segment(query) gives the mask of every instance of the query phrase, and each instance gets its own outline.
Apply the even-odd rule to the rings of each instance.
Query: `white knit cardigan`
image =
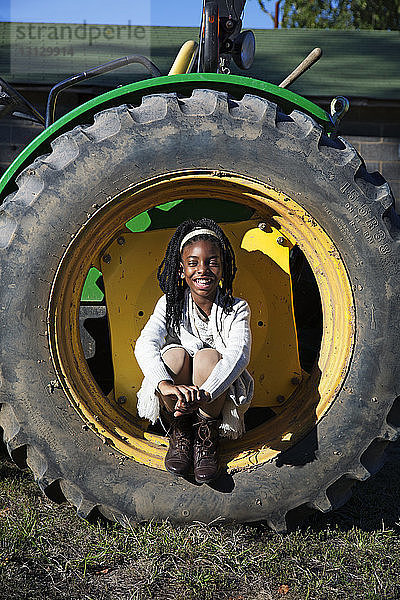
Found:
[[[251,346],[250,309],[246,301],[235,297],[232,310],[228,315],[223,310],[221,296],[218,290],[209,318],[214,345],[222,357],[201,388],[209,393],[213,400],[228,390],[227,398],[222,411],[221,434],[227,437],[238,438],[244,433],[243,417],[250,404],[253,395],[254,381],[246,369],[249,362]],[[171,376],[162,360],[161,351],[168,343],[166,324],[166,297],[162,296],[157,303],[153,313],[140,334],[135,347],[135,356],[145,377],[138,393],[138,415],[155,423],[159,415],[159,401],[156,395],[157,385],[164,380],[171,380]],[[193,303],[189,290],[186,290],[182,322],[180,327],[179,338],[176,342],[185,348],[191,356],[204,347],[203,341],[194,333],[196,330],[193,317]]]

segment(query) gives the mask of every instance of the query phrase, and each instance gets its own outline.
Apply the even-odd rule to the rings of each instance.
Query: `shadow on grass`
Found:
[[[1,429],[0,432],[0,458],[6,457],[9,458],[9,456],[5,443],[2,441],[1,436]]]

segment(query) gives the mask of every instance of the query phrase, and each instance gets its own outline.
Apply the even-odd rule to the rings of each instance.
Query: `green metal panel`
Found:
[[[190,94],[193,89],[201,87],[226,91],[238,99],[246,93],[253,93],[279,103],[284,109],[289,111],[296,108],[314,117],[327,131],[331,131],[332,125],[329,114],[320,107],[306,99],[286,89],[281,88],[270,83],[246,77],[231,75],[197,73],[193,74],[167,76],[149,79],[118,88],[105,93],[85,103],[63,116],[39,135],[26,147],[5,172],[0,181],[0,199],[11,190],[8,185],[14,179],[16,175],[36,157],[48,151],[51,140],[80,123],[88,122],[97,111],[126,102],[136,104],[140,103],[142,97],[149,93],[172,92]]]
[[[81,297],[81,301],[86,302],[101,302],[104,298],[104,294],[98,285],[98,281],[102,274],[97,268],[93,267],[89,270],[83,289]]]

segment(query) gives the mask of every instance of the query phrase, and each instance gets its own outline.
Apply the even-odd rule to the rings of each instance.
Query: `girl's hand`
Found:
[[[197,409],[198,404],[201,400],[201,396],[199,388],[197,386],[181,384],[177,385],[168,381],[163,381],[159,383],[158,388],[161,394],[170,398],[176,401],[174,416],[180,416],[183,414],[187,414]]]
[[[194,412],[202,402],[210,402],[210,397],[209,393],[202,390],[197,386],[181,384],[177,385],[169,381],[161,381],[158,386],[159,392],[164,396],[170,397],[172,400],[176,399],[174,414],[175,417]]]
[[[197,391],[197,399],[191,402],[183,401],[178,399],[175,405],[174,416],[176,417],[193,412],[200,406],[205,402],[209,402],[211,401],[209,393],[204,391],[200,389],[196,386],[190,386]]]

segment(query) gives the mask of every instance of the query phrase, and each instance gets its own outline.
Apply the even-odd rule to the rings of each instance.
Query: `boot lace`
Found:
[[[191,440],[187,432],[181,430],[181,429],[177,427],[172,429],[171,435],[171,439],[173,440],[176,450],[183,453],[188,456],[191,454]]]
[[[212,436],[212,430],[207,422],[199,422],[194,425],[198,427],[197,434],[197,438],[195,441],[197,456],[198,461],[206,457],[212,456],[215,452],[215,441]]]

